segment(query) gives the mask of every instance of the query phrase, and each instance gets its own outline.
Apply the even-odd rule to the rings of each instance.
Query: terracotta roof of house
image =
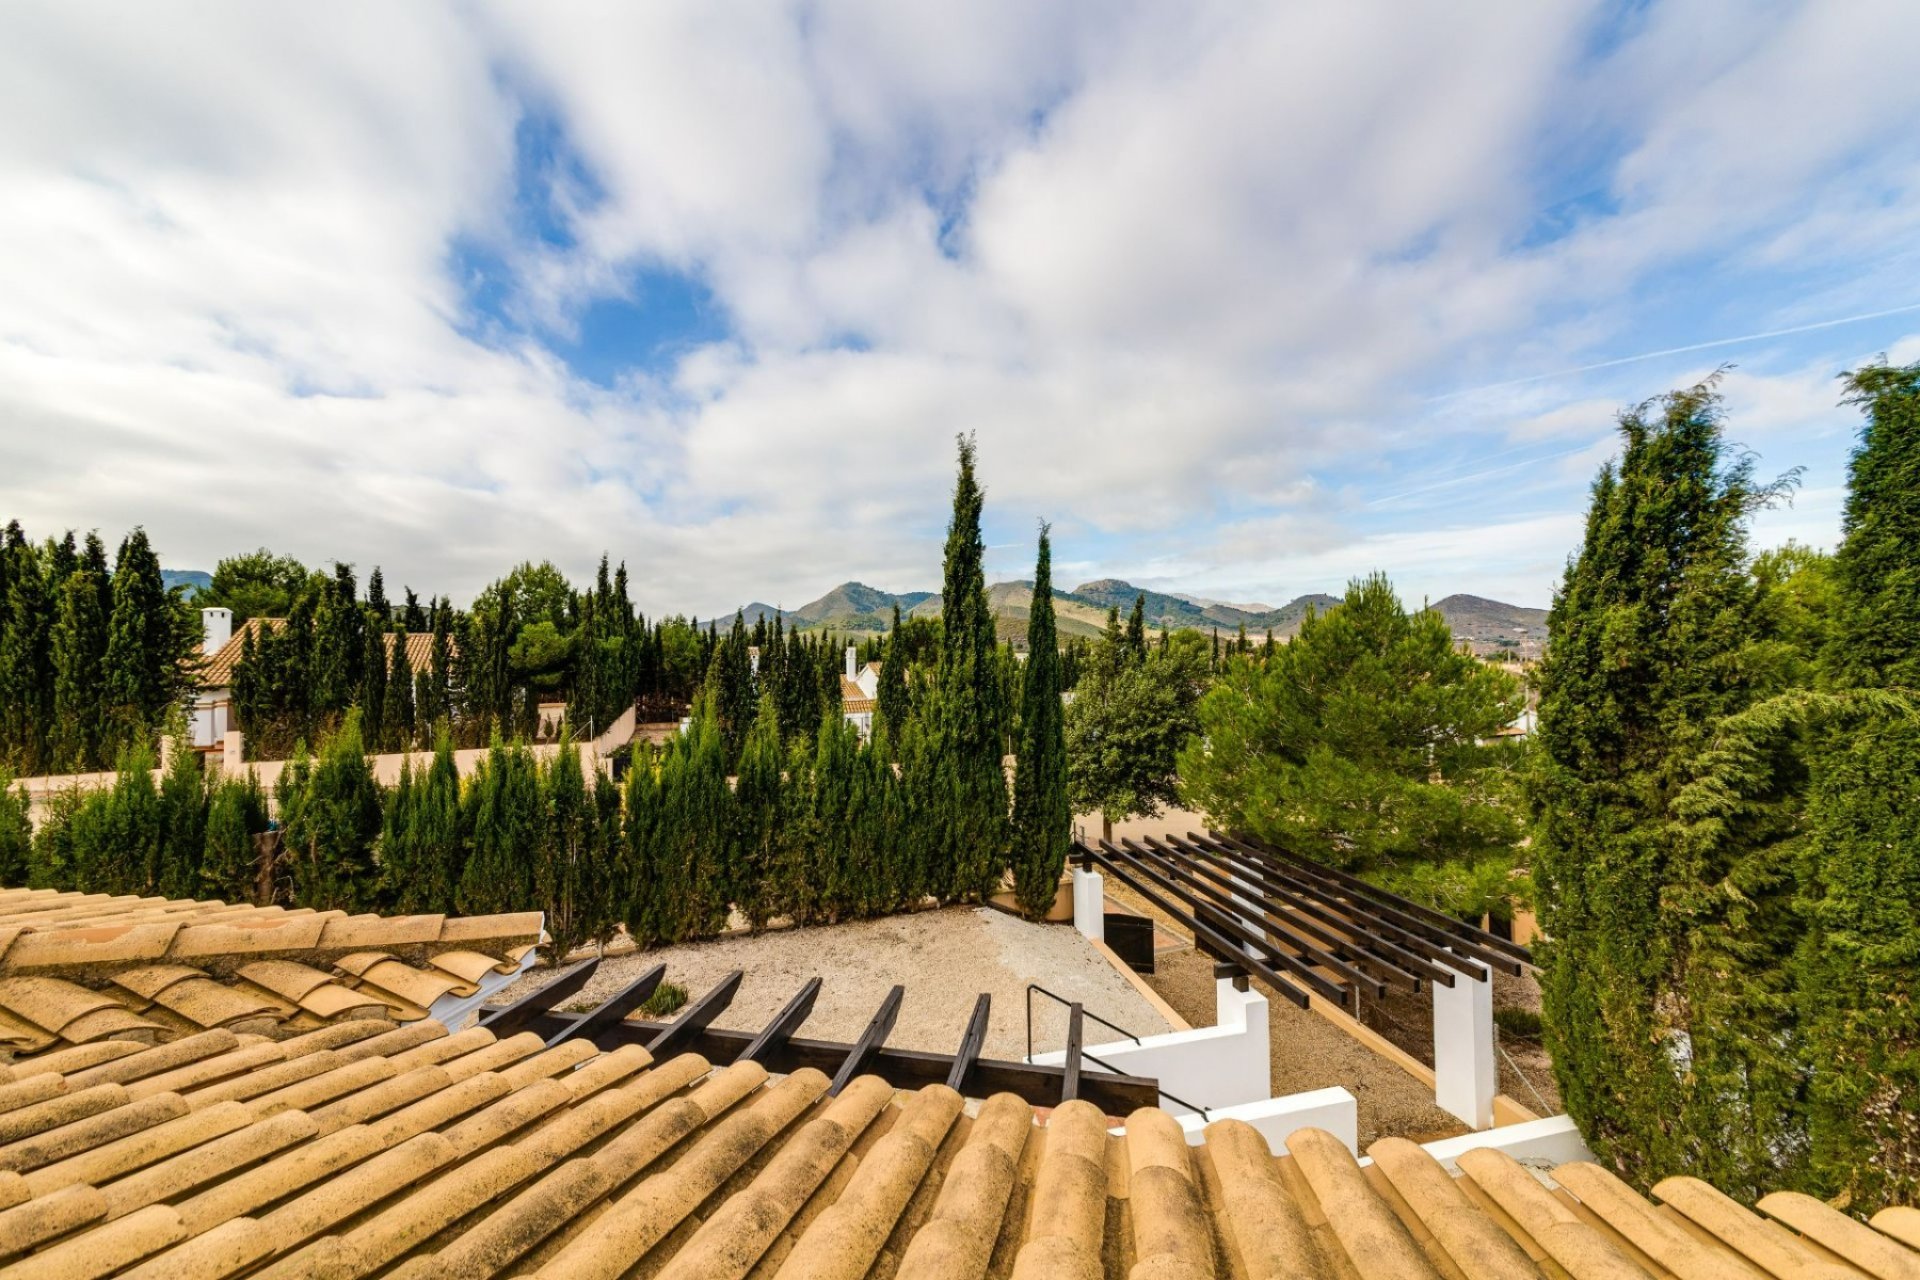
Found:
[[[718,1069],[692,1053],[656,1061],[637,1045],[604,1052],[579,1039],[545,1047],[537,1035],[347,1021],[277,1042],[218,1028],[156,1048],[115,1040],[62,1050],[0,1072],[0,1260],[8,1277],[491,1277],[604,1280],[620,1277],[1011,1277],[1015,1280],[1334,1276],[1374,1278],[1909,1276],[1920,1263],[1914,1210],[1886,1210],[1868,1226],[1804,1196],[1769,1196],[1754,1213],[1692,1178],[1661,1183],[1652,1202],[1592,1164],[1560,1166],[1555,1190],[1508,1156],[1484,1149],[1460,1156],[1457,1179],[1423,1149],[1399,1138],[1376,1142],[1365,1167],[1331,1134],[1301,1130],[1280,1159],[1249,1125],[1217,1120],[1197,1147],[1158,1109],[1127,1116],[1123,1136],[1088,1102],[1069,1102],[1043,1118],[1010,1094],[971,1107],[942,1084],[900,1094],[875,1076],[856,1077],[836,1097],[812,1068],[777,1079],[750,1061]]]
[[[159,1045],[219,1027],[280,1038],[349,1018],[407,1022],[427,1018],[438,1002],[474,1001],[520,972],[541,934],[539,912],[465,918],[428,915],[386,917],[194,901],[0,888],[0,1050],[26,1055],[113,1040]]]
[[[858,684],[843,675],[841,679],[841,693],[843,705],[843,713],[850,714],[873,711],[877,705],[876,699],[870,698]]]
[[[251,618],[239,627],[219,650],[203,659],[195,675],[198,687],[208,689],[227,687],[231,684],[234,670],[241,658],[246,636],[253,635],[257,638],[261,629],[268,626],[277,631],[286,624],[284,619]],[[407,655],[410,667],[416,672],[425,669],[432,663],[432,632],[406,632]],[[386,636],[387,650],[390,658],[396,632]]]

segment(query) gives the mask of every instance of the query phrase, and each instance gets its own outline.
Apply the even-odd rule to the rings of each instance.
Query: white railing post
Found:
[[[1493,1102],[1498,1086],[1491,998],[1491,979],[1477,980],[1456,968],[1453,987],[1432,983],[1433,1003],[1435,1098],[1437,1105],[1478,1131],[1493,1127]]]
[[[1072,885],[1075,929],[1083,935],[1097,941],[1104,941],[1104,888],[1101,873],[1076,866],[1072,873]]]

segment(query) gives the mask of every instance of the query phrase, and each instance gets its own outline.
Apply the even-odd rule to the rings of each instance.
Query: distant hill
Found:
[[[1304,594],[1279,607],[1229,604],[1186,595],[1161,593],[1112,578],[1084,583],[1070,592],[1054,592],[1057,628],[1063,636],[1097,636],[1102,632],[1110,606],[1129,614],[1137,597],[1143,597],[1146,622],[1152,630],[1193,629],[1235,634],[1243,624],[1250,638],[1261,641],[1269,629],[1280,640],[1295,635],[1309,607],[1321,613],[1341,602],[1339,597],[1324,593]],[[943,605],[939,594],[922,591],[893,594],[858,582],[847,582],[800,608],[785,611],[757,601],[741,610],[749,626],[760,617],[781,617],[791,627],[849,632],[883,632],[891,623],[891,611],[897,602],[904,616],[939,617]],[[1432,606],[1447,618],[1456,636],[1481,654],[1508,650],[1526,658],[1537,658],[1545,639],[1545,612],[1459,593]],[[1002,638],[1023,638],[1031,612],[1032,581],[1018,580],[992,584],[987,593]]]
[[[1436,602],[1432,607],[1448,620],[1456,639],[1465,641],[1475,652],[1485,654],[1506,650],[1528,660],[1540,658],[1547,636],[1547,610],[1512,605],[1467,594],[1454,594]]]
[[[212,578],[208,571],[162,569],[161,574],[164,585],[169,589],[178,586],[186,588],[184,594],[189,598],[211,588]]]

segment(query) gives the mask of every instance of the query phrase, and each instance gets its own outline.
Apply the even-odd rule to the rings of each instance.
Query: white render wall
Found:
[[[1286,1139],[1302,1128],[1317,1128],[1335,1135],[1357,1156],[1357,1102],[1351,1093],[1338,1086],[1219,1109],[1210,1109],[1209,1115],[1179,1114],[1178,1119],[1190,1146],[1204,1142],[1206,1127],[1212,1122],[1229,1119],[1239,1120],[1251,1125],[1266,1139],[1270,1150],[1276,1156],[1287,1154]]]
[[[1437,1105],[1478,1131],[1493,1128],[1493,1103],[1498,1087],[1491,999],[1491,978],[1473,979],[1461,970],[1473,963],[1467,960],[1454,968],[1457,976],[1451,988],[1432,983],[1435,1093]]]
[[[1127,1040],[1091,1043],[1093,1036],[1113,1034],[1092,1020],[1085,1021],[1086,1050],[1117,1072],[1157,1079],[1165,1093],[1210,1110],[1271,1100],[1269,1011],[1267,999],[1256,992],[1236,990],[1229,979],[1216,981],[1217,1026],[1141,1038],[1139,1043]],[[1194,1110],[1163,1096],[1161,1107],[1176,1117],[1198,1116]],[[1065,1059],[1064,1050],[1034,1055],[1031,1061],[1040,1065],[1061,1065]],[[1106,1068],[1083,1057],[1082,1071],[1089,1074],[1104,1072]]]

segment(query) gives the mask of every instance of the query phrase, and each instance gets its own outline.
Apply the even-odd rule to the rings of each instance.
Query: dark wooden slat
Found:
[[[979,993],[959,1047],[953,1057],[953,1066],[946,1080],[947,1087],[964,1094],[968,1077],[982,1050],[988,1029],[991,999],[989,993]]]
[[[1100,867],[1194,932],[1197,941],[1212,945],[1221,955],[1235,954],[1249,971],[1257,975],[1274,990],[1302,1009],[1309,1008],[1309,995],[1255,957],[1248,956],[1227,937],[1171,903],[1141,881],[1147,877],[1136,878],[1113,859],[1082,844],[1080,848],[1088,851]]]
[[[1261,930],[1272,940],[1285,943],[1299,950],[1302,959],[1335,972],[1351,984],[1377,999],[1385,997],[1387,985],[1379,978],[1328,952],[1312,941],[1283,928],[1271,919],[1264,901],[1257,907],[1235,896],[1232,889],[1220,884],[1233,885],[1232,881],[1177,850],[1149,838],[1144,842],[1148,849],[1147,856],[1156,857],[1187,885],[1225,911],[1235,916],[1250,930]],[[1413,975],[1403,975],[1409,983],[1415,982]],[[1142,847],[1126,840],[1128,846],[1137,849]]]
[[[1066,1070],[1062,1082],[1060,1102],[1064,1103],[1078,1098],[1081,1077],[1081,1066],[1084,1032],[1083,1008],[1079,1002],[1070,1002],[1067,1040],[1063,1064]]]
[[[875,1053],[883,1046],[895,1023],[904,995],[904,986],[897,984],[892,987],[862,1034],[852,1046],[833,1077],[828,1093],[837,1096],[851,1080],[864,1071]]]
[[[1533,964],[1530,950],[1526,947],[1432,908],[1381,888],[1349,873],[1317,863],[1251,837],[1235,835],[1237,839],[1280,859],[1311,870],[1315,873],[1349,887],[1404,914],[1416,917],[1472,944],[1500,952],[1529,965]]]
[[[510,1004],[496,1009],[478,1024],[501,1036],[516,1034],[535,1018],[552,1010],[562,1001],[580,991],[592,977],[599,964],[599,957],[590,957],[563,971],[552,982],[521,997]]]
[[[1206,902],[1183,886],[1164,869],[1139,854],[1102,840],[1100,847],[1111,856],[1123,860],[1136,872],[1152,879],[1157,886],[1185,902],[1189,920],[1204,915],[1215,930],[1255,949],[1268,967],[1285,971],[1295,980],[1336,1004],[1351,1007],[1358,1005],[1355,988],[1336,983],[1316,972],[1310,965],[1270,943],[1263,930],[1257,931],[1241,921],[1237,911],[1224,911]]]
[[[551,1047],[582,1035],[591,1040],[607,1027],[624,1019],[646,1002],[663,979],[666,971],[665,964],[657,964],[627,986],[592,1010],[577,1018],[571,1027],[548,1038],[546,1044]]]
[[[1195,869],[1210,864],[1224,864],[1232,875],[1248,880],[1260,890],[1270,924],[1284,932],[1300,931],[1350,956],[1353,962],[1373,965],[1390,975],[1390,979],[1418,990],[1422,978],[1452,987],[1456,971],[1381,936],[1367,919],[1355,920],[1299,891],[1258,864],[1230,849],[1195,839],[1193,844],[1170,837],[1166,843],[1182,852]],[[1423,951],[1428,949],[1424,940],[1417,939]]]
[[[738,1060],[761,1061],[785,1043],[810,1015],[822,985],[822,979],[817,976],[808,980],[800,990],[758,1034],[741,1054]]]
[[[743,971],[735,970],[692,1003],[684,1007],[674,1019],[645,1046],[656,1060],[662,1060],[686,1050],[687,1044],[729,1006],[743,979]]]
[[[1252,875],[1277,902],[1352,935],[1353,947],[1388,958],[1407,971],[1421,973],[1430,980],[1451,987],[1459,973],[1484,981],[1487,972],[1423,933],[1410,932],[1371,913],[1352,896],[1307,878],[1292,875],[1283,864],[1258,858],[1249,851],[1231,844],[1196,839],[1198,848],[1221,858],[1243,874]],[[1514,961],[1500,961],[1501,967],[1519,971]]]
[[[1416,939],[1433,949],[1437,962],[1456,965],[1470,977],[1484,982],[1489,976],[1476,965],[1461,964],[1464,959],[1516,975],[1523,973],[1523,962],[1501,949],[1487,947],[1468,938],[1464,924],[1457,931],[1418,918],[1372,898],[1361,891],[1362,882],[1345,883],[1327,874],[1328,869],[1296,859],[1284,860],[1229,836],[1224,841],[1246,852],[1272,870],[1286,876],[1305,889],[1338,904],[1338,909],[1371,923],[1376,932],[1391,930],[1407,944]]]

